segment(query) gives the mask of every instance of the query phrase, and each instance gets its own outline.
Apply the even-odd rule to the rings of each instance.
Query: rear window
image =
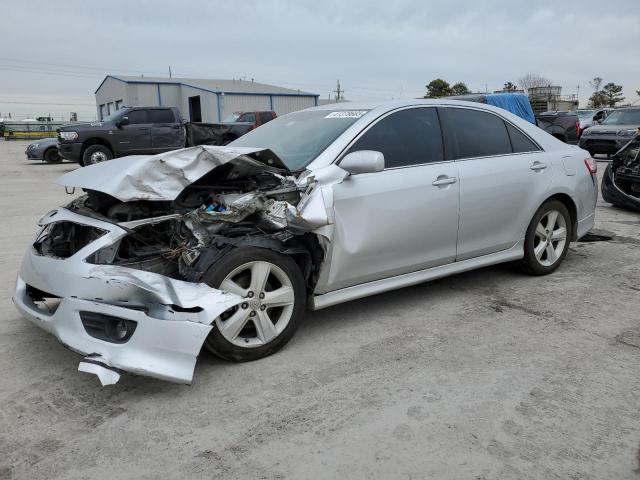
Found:
[[[512,147],[505,123],[502,119],[495,115],[477,110],[461,108],[444,108],[443,110],[446,114],[448,130],[454,144],[457,149],[457,159],[497,155],[512,153]]]
[[[175,123],[174,114],[170,109],[153,109],[149,111],[150,117],[150,123],[156,123],[154,124],[163,123]]]

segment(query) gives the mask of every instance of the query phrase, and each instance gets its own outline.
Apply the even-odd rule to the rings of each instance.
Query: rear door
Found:
[[[371,150],[383,152],[385,159],[385,169],[380,172],[353,175],[333,187],[333,195],[335,214],[335,236],[330,254],[328,281],[328,291],[453,262],[455,258],[458,223],[459,188],[457,163],[445,159],[438,114],[435,107],[420,107],[395,111],[378,120],[358,137],[347,151]]]
[[[552,170],[552,160],[520,129],[494,113],[464,107],[445,107],[440,110],[444,122],[445,142],[455,154],[460,176],[460,220],[457,250],[458,261],[501,251],[512,247],[522,238],[540,199],[544,198],[551,182]]]
[[[152,149],[157,152],[161,152],[184,147],[186,142],[186,134],[184,126],[176,119],[173,110],[168,108],[154,108],[149,110],[151,126]]]
[[[118,130],[114,132],[117,137],[117,148],[119,156],[132,154],[147,153],[152,153],[151,134],[151,126],[146,109],[133,109],[125,114],[122,118],[128,118],[128,125],[122,125]]]

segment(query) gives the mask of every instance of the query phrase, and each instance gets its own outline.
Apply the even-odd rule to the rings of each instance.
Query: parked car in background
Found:
[[[637,130],[640,126],[640,107],[630,107],[617,109],[611,112],[599,125],[595,125],[587,129],[581,137],[579,143],[580,147],[590,152],[591,155],[602,154],[612,155],[623,147],[637,134]]]
[[[85,165],[95,164],[115,158],[129,155],[156,154],[199,144],[224,145],[240,137],[274,116],[275,112],[249,112],[247,117],[240,115],[239,119],[254,120],[225,123],[189,123],[182,120],[179,110],[174,107],[125,107],[97,122],[67,125],[58,129],[59,153],[64,158]]]
[[[640,130],[638,130],[635,137],[624,147],[613,156],[612,161],[606,168],[602,178],[601,189],[603,199],[615,205],[640,211]]]
[[[260,111],[248,112],[237,112],[225,118],[222,123],[224,124],[237,123],[247,123],[252,124],[254,128],[255,128],[268,122],[278,117],[274,111]]]
[[[614,109],[608,108],[602,109],[580,109],[576,110],[580,122],[580,126],[581,134],[586,129],[595,124],[602,122],[609,114]]]
[[[537,126],[542,129],[562,142],[574,145],[578,143],[580,132],[580,123],[578,115],[575,111],[549,111],[536,115]]]
[[[57,138],[45,138],[32,143],[28,145],[25,151],[28,160],[39,160],[44,161],[47,163],[58,163],[62,162],[62,158],[58,152],[58,142]]]
[[[86,190],[87,194],[40,218],[37,235],[26,253],[17,281],[13,300],[20,311],[74,351],[86,355],[78,370],[97,374],[103,383],[116,383],[122,370],[187,383],[192,379],[195,363],[203,346],[221,358],[236,361],[256,360],[276,352],[288,342],[302,321],[308,303],[313,310],[501,262],[519,261],[525,273],[547,275],[560,267],[571,243],[587,233],[594,223],[597,192],[594,161],[584,151],[566,145],[511,112],[487,105],[438,99],[358,104],[333,104],[288,114],[248,133],[227,146],[200,146],[160,155],[117,159],[67,173],[57,183]],[[58,300],[55,309],[39,309],[48,298]]]

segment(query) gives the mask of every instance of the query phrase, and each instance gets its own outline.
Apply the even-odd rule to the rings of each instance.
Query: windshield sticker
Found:
[[[338,111],[332,112],[325,117],[326,118],[359,118],[364,115],[367,111],[365,110],[354,110],[352,111]]]

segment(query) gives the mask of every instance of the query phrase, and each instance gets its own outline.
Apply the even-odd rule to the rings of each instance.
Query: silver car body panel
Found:
[[[210,212],[213,221],[234,215],[246,207],[283,230],[315,233],[325,254],[309,303],[315,309],[476,268],[522,258],[526,228],[537,209],[551,196],[569,197],[575,207],[576,237],[584,236],[593,225],[597,194],[594,181],[583,163],[588,153],[575,146],[566,145],[537,127],[504,110],[487,105],[448,100],[420,100],[370,104],[341,104],[315,107],[325,111],[368,110],[297,175],[273,169],[274,175],[285,176],[301,193],[296,206],[283,201],[252,205],[253,193],[235,197],[236,212]],[[94,252],[117,241],[138,225],[180,217],[175,215],[117,224],[72,212],[63,208],[44,216],[40,225],[66,220],[102,229],[108,232],[67,259],[44,257],[30,247],[23,261],[14,298],[17,307],[36,324],[56,335],[62,343],[87,356],[79,370],[97,374],[103,384],[116,382],[120,369],[180,382],[191,382],[195,360],[216,316],[240,302],[240,297],[206,286],[131,268],[90,264],[85,259]],[[541,148],[537,152],[445,161],[350,175],[338,164],[356,138],[378,119],[402,108],[434,107],[471,109],[494,113],[523,132]],[[200,146],[152,156],[127,157],[73,171],[60,179],[59,184],[104,192],[121,200],[174,200],[188,185],[228,162],[269,169],[268,162],[260,163],[250,156],[266,149]],[[84,330],[79,315],[85,310],[137,321],[136,332],[126,344],[115,344],[93,338]],[[55,313],[42,312],[28,296],[27,285],[62,298]],[[193,222],[206,213],[186,214]]]

